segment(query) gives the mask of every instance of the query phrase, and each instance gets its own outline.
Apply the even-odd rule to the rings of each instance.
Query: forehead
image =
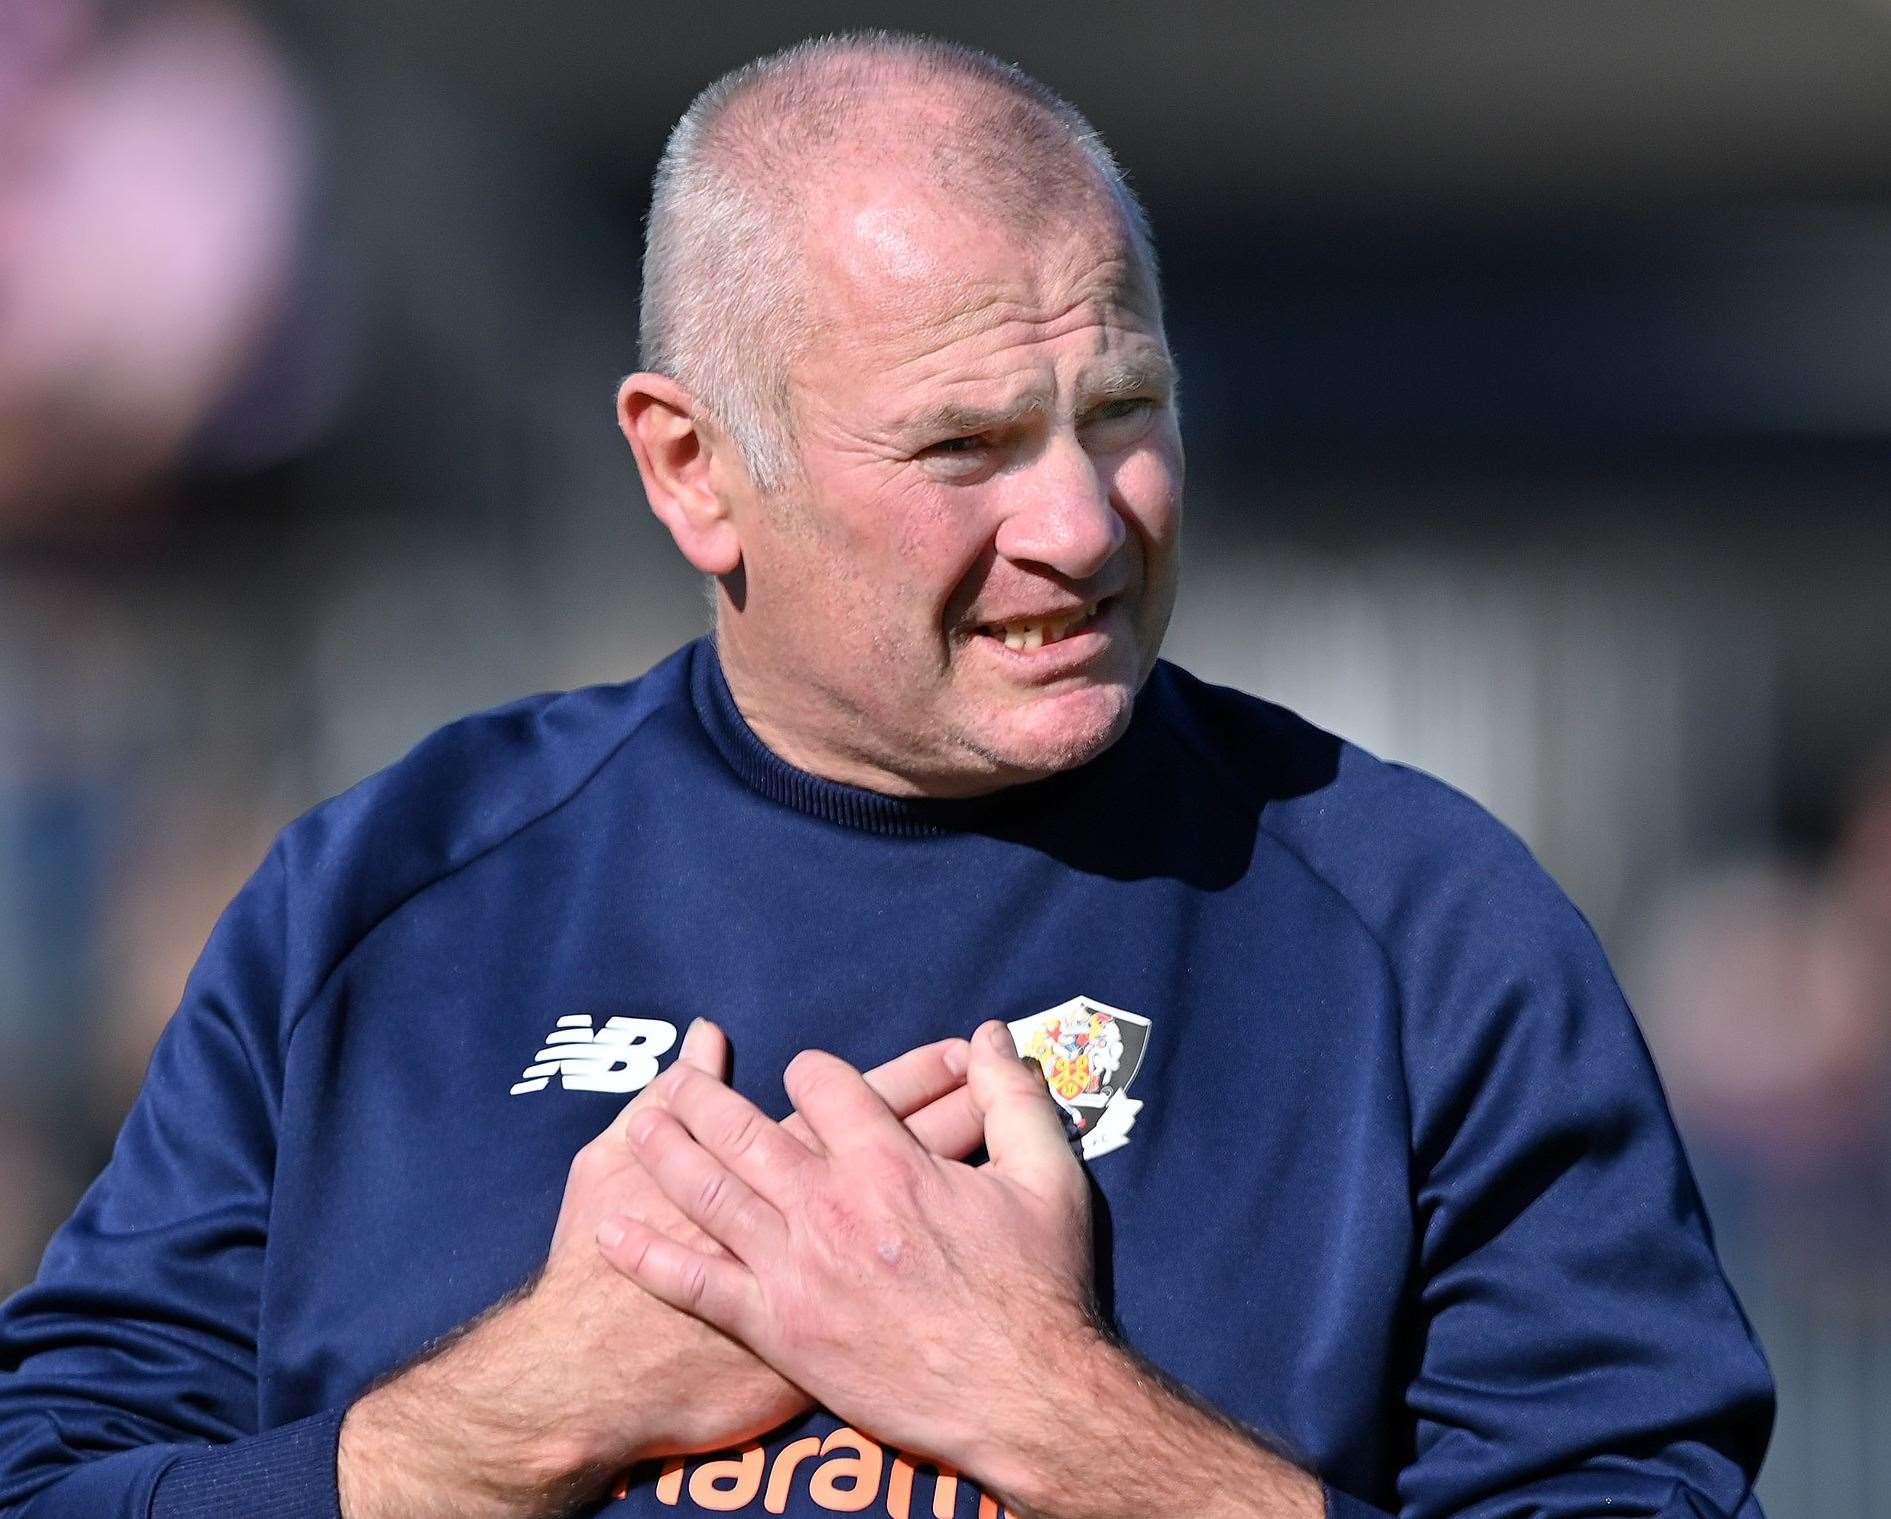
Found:
[[[1052,213],[1013,217],[986,207],[961,205],[901,184],[881,183],[832,200],[810,222],[808,256],[809,344],[796,368],[806,383],[858,392],[1000,373],[1051,345],[1074,354],[1163,346],[1160,308],[1153,278],[1122,217],[1111,204],[1084,203]]]

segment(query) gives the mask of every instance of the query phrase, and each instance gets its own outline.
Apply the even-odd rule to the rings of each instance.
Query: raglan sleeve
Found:
[[[1657,1516],[1661,1519],[1761,1519],[1752,1486],[1774,1417],[1772,1380],[1754,1335],[1718,1263],[1704,1212],[1643,1040],[1589,925],[1517,840],[1470,804],[1443,837],[1436,867],[1383,903],[1379,928],[1400,980],[1417,1236],[1413,1288],[1415,1367],[1403,1394],[1413,1443],[1396,1488],[1400,1515],[1483,1519]],[[1381,1510],[1329,1488],[1330,1519],[1382,1519]]]
[[[0,1511],[24,1519],[187,1519],[236,1513],[268,1519],[337,1519],[334,1464],[341,1410],[259,1432],[256,1342],[280,1103],[287,902],[282,850],[276,849],[222,916],[151,1059],[145,1082],[107,1166],[48,1246],[37,1279],[0,1307]]]

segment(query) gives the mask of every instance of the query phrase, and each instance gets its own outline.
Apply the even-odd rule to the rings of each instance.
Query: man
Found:
[[[653,509],[716,591],[717,632],[626,687],[531,701],[445,729],[396,767],[292,826],[213,935],[110,1167],[4,1320],[3,1496],[26,1515],[548,1515],[566,1511],[1103,1515],[1758,1515],[1750,1490],[1772,1410],[1766,1371],[1710,1251],[1701,1212],[1634,1028],[1585,925],[1510,836],[1455,793],[1155,660],[1173,600],[1183,461],[1152,252],[1139,211],[1085,122],[1039,85],[980,54],[877,34],[806,45],[721,80],[683,118],[659,172],[645,267],[645,371],[623,382],[619,411]]]

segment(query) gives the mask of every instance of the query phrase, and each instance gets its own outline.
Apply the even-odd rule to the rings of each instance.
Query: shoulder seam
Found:
[[[1399,1069],[1407,1113],[1412,1111],[1411,1079],[1406,1046],[1407,997],[1397,963],[1376,928],[1345,891],[1309,859],[1305,852],[1280,835],[1267,818],[1265,807],[1256,808],[1258,830],[1344,907],[1377,951],[1383,963],[1394,994],[1397,1012],[1395,1027],[1398,1043]],[[1232,794],[1238,809],[1242,801],[1239,788],[1233,784],[1213,755],[1197,742],[1194,735],[1182,724],[1175,724],[1172,730],[1206,767],[1225,796]],[[1334,737],[1345,748],[1354,748],[1345,739]]]
[[[1412,1110],[1411,1079],[1406,1048],[1407,1005],[1405,988],[1396,961],[1378,931],[1345,891],[1310,860],[1304,851],[1280,835],[1264,818],[1260,828],[1276,846],[1294,860],[1308,876],[1315,880],[1343,905],[1378,951],[1393,989],[1397,1010],[1395,1026],[1399,1049],[1399,1069],[1408,1115]]]
[[[588,788],[598,775],[662,708],[661,704],[649,710],[599,758],[596,764],[559,797],[468,856],[416,885],[375,916],[336,957],[312,992],[286,1023],[283,1048],[285,1053],[309,1010],[320,1001],[331,983],[371,935],[382,925],[424,893],[474,865],[557,812]]]

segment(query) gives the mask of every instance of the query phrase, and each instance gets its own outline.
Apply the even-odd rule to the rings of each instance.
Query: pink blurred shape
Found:
[[[8,146],[0,165],[0,531],[86,526],[118,509],[166,468],[241,373],[278,314],[292,270],[309,152],[308,124],[292,79],[259,29],[226,4],[195,3],[150,13],[44,80],[0,76],[17,95],[0,120]],[[46,17],[24,27],[45,55],[81,26],[48,0],[26,0]]]

